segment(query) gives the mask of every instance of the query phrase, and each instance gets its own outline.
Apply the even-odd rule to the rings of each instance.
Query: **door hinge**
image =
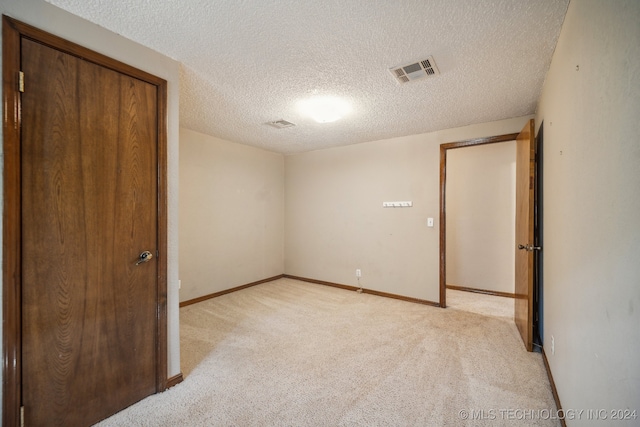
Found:
[[[25,92],[24,85],[24,72],[20,71],[19,74],[19,84],[18,84],[20,93],[24,93]]]
[[[24,427],[24,406],[21,406],[20,409],[20,427]]]

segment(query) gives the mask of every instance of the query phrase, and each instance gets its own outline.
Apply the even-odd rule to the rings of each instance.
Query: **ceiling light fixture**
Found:
[[[351,112],[351,107],[349,103],[342,99],[331,96],[320,96],[301,101],[298,104],[299,111],[304,114],[312,118],[319,123],[327,123],[336,121]]]

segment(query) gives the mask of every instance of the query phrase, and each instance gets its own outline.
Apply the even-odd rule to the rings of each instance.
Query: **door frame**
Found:
[[[440,228],[439,273],[440,283],[439,306],[446,309],[446,177],[447,179],[446,170],[447,151],[460,148],[512,141],[517,138],[518,133],[500,135],[459,141],[441,144],[440,147]]]
[[[9,426],[19,425],[22,387],[21,378],[21,296],[22,292],[21,275],[21,100],[19,88],[19,74],[21,62],[21,39],[26,38],[115,71],[146,82],[157,87],[157,160],[158,182],[157,242],[159,254],[157,261],[156,357],[156,393],[167,389],[167,227],[167,82],[163,79],[11,18],[3,15],[2,32],[3,127],[4,167],[3,187],[3,270],[2,274],[3,322],[3,387],[2,400],[3,408],[2,425]]]

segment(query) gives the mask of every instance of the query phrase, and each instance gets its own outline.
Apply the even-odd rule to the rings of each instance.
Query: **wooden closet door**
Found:
[[[153,85],[26,38],[21,38],[22,70],[25,76],[25,91],[22,95],[21,187],[22,199],[22,400],[26,425],[90,425],[156,392],[158,309],[156,252],[158,223],[157,87]],[[136,266],[140,253],[149,250],[154,257]]]

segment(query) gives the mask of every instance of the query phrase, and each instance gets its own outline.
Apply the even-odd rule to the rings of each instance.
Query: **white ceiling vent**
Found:
[[[390,69],[390,71],[397,80],[401,84],[427,77],[432,77],[438,75],[439,71],[432,56],[429,57],[421,61],[397,67]]]
[[[295,124],[287,121],[285,120],[279,120],[275,121],[266,123],[267,124],[277,128],[280,129],[291,127],[295,126]]]

